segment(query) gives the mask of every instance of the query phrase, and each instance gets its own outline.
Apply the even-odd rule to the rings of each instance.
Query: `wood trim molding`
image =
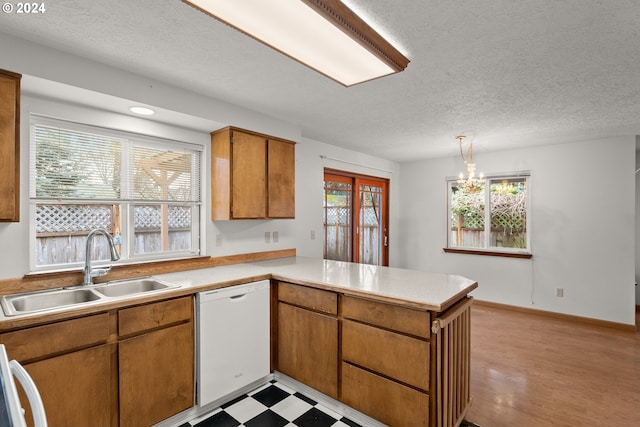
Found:
[[[0,176],[3,187],[0,191],[2,198],[0,210],[1,214],[0,222],[19,222],[20,218],[20,140],[21,116],[20,112],[21,94],[21,74],[0,69],[0,75],[2,90],[1,110],[0,148],[0,157],[2,161],[2,170]]]
[[[143,263],[119,265],[115,265],[106,277],[96,279],[96,283],[103,281],[117,280],[129,278],[182,271],[267,260],[287,257],[296,256],[296,248],[279,250],[213,257],[205,256],[194,258],[171,260]],[[0,295],[42,290],[76,285],[82,282],[82,271],[75,270],[71,271],[65,271],[42,273],[30,273],[21,278],[5,279],[0,279]]]
[[[332,0],[304,0],[302,1],[343,31],[350,37],[362,45],[397,72],[404,70],[410,62],[405,56],[394,47],[371,27],[361,18],[340,1]]]
[[[526,307],[523,307],[475,299],[474,304],[476,305],[531,314],[533,314],[566,321],[587,324],[595,326],[605,327],[630,332],[636,332],[637,330],[636,326],[628,324],[603,320],[599,319],[585,317],[554,312]]]
[[[513,258],[530,259],[534,256],[531,254],[519,253],[509,252],[489,251],[479,250],[461,249],[447,248],[443,248],[444,253],[452,253],[467,254],[489,256]]]

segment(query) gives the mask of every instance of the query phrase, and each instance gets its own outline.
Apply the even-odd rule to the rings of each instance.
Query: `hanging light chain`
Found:
[[[462,145],[463,141],[466,137],[465,135],[459,135],[455,137],[458,139],[461,158],[467,166],[467,178],[465,178],[461,172],[458,182],[459,186],[464,190],[473,191],[480,188],[483,183],[483,178],[481,173],[479,178],[475,178],[475,164],[473,161],[473,146],[471,141],[470,143],[465,156]]]

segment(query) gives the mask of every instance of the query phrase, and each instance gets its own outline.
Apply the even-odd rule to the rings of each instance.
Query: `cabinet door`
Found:
[[[295,146],[293,143],[270,139],[268,142],[268,217],[273,218],[295,218]]]
[[[267,192],[266,173],[267,169],[266,154],[266,139],[260,136],[233,131],[232,158],[232,217],[236,219],[248,218],[265,218],[267,213]]]
[[[19,120],[20,112],[19,108],[20,86],[21,75],[0,70],[0,184],[0,221],[19,221],[20,204],[19,200],[19,148]]]
[[[333,398],[337,398],[338,385],[338,322],[336,318],[289,305],[284,303],[278,303],[278,357],[277,370]]]
[[[62,427],[101,426],[106,427],[111,425],[111,413],[117,411],[115,399],[111,399],[115,378],[111,366],[111,350],[115,345],[108,344],[47,359],[24,366],[37,386],[43,402],[49,427]],[[26,406],[28,405],[26,396],[21,390],[21,402]],[[29,427],[34,425],[29,409],[27,419]]]
[[[193,323],[191,322],[145,334],[121,341],[119,345],[120,426],[134,427],[139,426],[149,426],[194,406],[194,346]]]

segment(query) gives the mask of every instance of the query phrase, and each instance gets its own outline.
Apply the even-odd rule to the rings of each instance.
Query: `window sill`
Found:
[[[466,254],[487,256],[504,257],[511,258],[530,259],[534,256],[529,253],[504,252],[483,250],[461,249],[447,248],[443,248],[444,253],[451,253]]]

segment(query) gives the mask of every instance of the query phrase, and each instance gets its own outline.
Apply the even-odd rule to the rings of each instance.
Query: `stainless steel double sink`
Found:
[[[180,287],[181,286],[169,283],[150,277],[109,282],[86,287],[80,285],[76,287],[24,293],[19,294],[5,295],[0,298],[0,304],[6,316],[12,316],[65,309],[82,304],[88,305],[155,291],[167,290]]]

